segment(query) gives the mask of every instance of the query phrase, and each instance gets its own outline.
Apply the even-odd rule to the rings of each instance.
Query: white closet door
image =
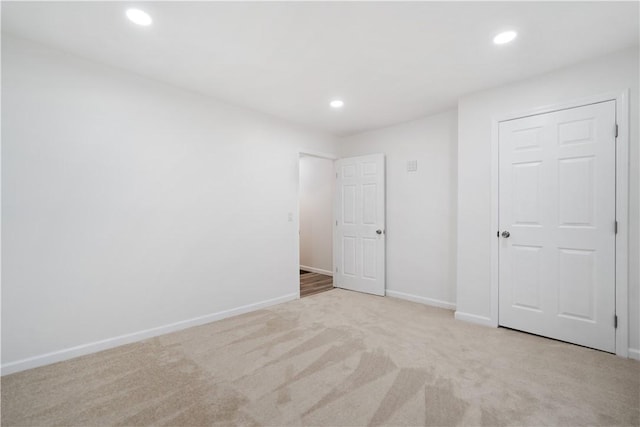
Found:
[[[500,162],[499,193],[500,200],[499,317],[500,325],[615,353],[615,151],[615,101],[610,101],[502,122],[499,127]]]

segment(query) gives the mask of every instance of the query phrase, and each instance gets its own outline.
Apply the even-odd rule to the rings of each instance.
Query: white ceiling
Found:
[[[460,95],[535,75],[639,43],[639,3],[635,2],[309,2],[61,2],[20,3],[2,1],[2,31],[13,34],[227,101],[338,135],[351,134],[417,118],[455,106]],[[134,5],[148,12],[154,21],[151,27],[139,27],[125,19],[125,9]],[[492,36],[503,29],[515,29],[520,34],[513,44],[493,46]],[[337,111],[327,107],[333,97],[344,98],[345,108]]]

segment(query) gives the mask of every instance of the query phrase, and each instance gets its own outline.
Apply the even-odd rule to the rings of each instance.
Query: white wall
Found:
[[[182,327],[192,323],[179,322],[217,313],[219,317],[247,309],[246,305],[295,298],[298,290],[297,220],[288,223],[288,214],[298,212],[298,149],[333,153],[335,140],[325,135],[309,132],[280,121],[35,44],[3,35],[2,46],[2,360],[6,373],[166,331],[162,326]],[[67,351],[63,350],[116,337],[121,338]],[[217,317],[212,316],[194,320],[200,323]]]
[[[638,75],[638,50],[635,48],[580,64],[524,81],[466,96],[459,101],[458,186],[458,207],[457,308],[459,313],[474,315],[479,322],[490,320],[493,303],[490,292],[491,276],[491,245],[496,232],[491,225],[491,134],[492,119],[497,116],[577,100],[581,98],[631,88],[630,171],[630,272],[629,276],[630,338],[629,346],[634,349],[640,348],[640,329],[639,308],[640,304],[639,279],[640,254],[639,249],[639,175],[640,151],[638,141]]]
[[[418,120],[341,139],[338,144],[341,157],[355,156],[373,153],[382,153],[386,154],[387,216],[387,295],[401,297],[429,304],[450,308],[455,308],[455,271],[456,165],[457,112],[452,110]],[[417,160],[417,172],[407,172],[407,162],[411,160]]]
[[[302,155],[299,163],[300,171],[300,211],[299,215],[300,231],[300,267],[309,267],[319,272],[332,275],[333,263],[332,257],[333,231],[333,195],[335,179],[333,169],[333,161],[329,159]]]

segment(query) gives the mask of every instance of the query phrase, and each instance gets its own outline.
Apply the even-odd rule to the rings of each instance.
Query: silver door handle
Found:
[[[509,238],[510,236],[510,232],[508,231],[503,231],[502,234],[501,234],[503,238]]]
[[[377,231],[376,229],[376,234],[380,235],[384,232],[380,229],[378,229]]]

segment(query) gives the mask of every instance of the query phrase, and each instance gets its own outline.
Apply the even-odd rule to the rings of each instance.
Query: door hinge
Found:
[[[618,326],[618,316],[616,315],[614,315],[614,328],[617,328]]]
[[[614,223],[614,233],[617,234],[618,232],[618,223],[616,220]]]
[[[617,139],[619,132],[619,128],[617,122],[615,125],[615,136]]]
[[[338,220],[336,220],[335,225],[338,226]]]
[[[336,171],[336,180],[338,177],[338,173]]]
[[[500,231],[498,230],[496,234],[499,239],[500,236]]]

